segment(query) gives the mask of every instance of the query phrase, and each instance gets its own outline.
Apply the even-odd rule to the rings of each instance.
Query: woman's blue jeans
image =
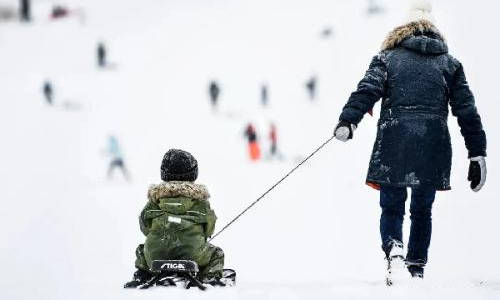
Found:
[[[436,190],[430,187],[421,186],[412,188],[411,197],[410,212],[411,226],[407,254],[406,259],[409,264],[415,264],[423,266],[427,263],[428,249],[430,244],[432,229],[432,205],[434,201]],[[407,187],[399,187],[381,186],[380,193],[380,204],[382,211],[380,222],[380,232],[382,240],[382,248],[386,251],[391,245],[391,240],[396,240],[402,243],[403,237],[402,230],[405,211],[405,202],[407,198]]]

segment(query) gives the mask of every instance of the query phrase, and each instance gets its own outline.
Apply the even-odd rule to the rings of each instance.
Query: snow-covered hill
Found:
[[[159,167],[163,153],[170,148],[184,148],[199,158],[200,180],[209,187],[220,228],[331,135],[341,108],[359,80],[386,33],[401,22],[405,14],[406,1],[385,0],[385,15],[366,17],[366,0],[329,0],[257,0],[251,1],[219,0],[161,1],[157,0],[65,1],[70,7],[84,12],[85,17],[50,22],[47,15],[53,1],[34,1],[34,24],[0,23],[0,183],[0,299],[199,299],[400,299],[443,299],[500,299],[500,242],[497,238],[500,205],[495,188],[499,182],[498,135],[496,80],[498,43],[496,13],[500,7],[495,1],[435,1],[437,24],[447,37],[452,53],[463,62],[488,134],[488,182],[479,194],[471,192],[465,177],[469,161],[455,119],[449,118],[454,148],[452,191],[438,194],[434,209],[434,233],[424,282],[405,282],[389,289],[383,284],[384,264],[378,233],[378,194],[363,183],[375,133],[376,118],[365,117],[353,140],[346,144],[333,142],[213,242],[225,249],[227,266],[238,270],[238,287],[201,292],[159,288],[146,291],[123,290],[120,286],[132,276],[135,246],[144,239],[139,230],[137,217],[146,200],[146,186],[159,181]],[[249,163],[242,133],[248,121],[255,122],[264,142],[270,121],[277,123],[285,161]],[[129,184],[119,178],[109,183],[105,177],[107,160],[102,154],[109,133],[119,136],[133,181]],[[106,41],[114,70],[97,71],[94,58],[96,42]],[[208,80],[215,78],[223,84],[219,112],[212,113],[206,93]],[[302,85],[313,74],[319,74],[319,99],[311,104]],[[53,80],[56,96],[55,107],[46,106],[40,90],[45,79]],[[263,81],[270,85],[270,107],[261,108],[258,88]],[[320,33],[327,25],[334,28],[333,39],[320,39]],[[64,109],[63,103],[77,104],[77,110]],[[15,0],[1,2],[17,6]]]

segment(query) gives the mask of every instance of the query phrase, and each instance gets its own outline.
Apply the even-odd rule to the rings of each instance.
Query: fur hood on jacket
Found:
[[[411,22],[401,26],[397,27],[388,34],[382,45],[381,51],[393,49],[399,45],[405,40],[411,37],[421,35],[426,35],[445,43],[445,39],[439,31],[434,25],[434,24],[427,20],[422,19],[417,21]]]
[[[210,198],[210,194],[205,186],[200,184],[196,184],[192,182],[184,181],[171,181],[158,184],[151,185],[148,190],[148,199],[156,203],[159,199],[167,197],[186,197],[198,200],[206,200]]]

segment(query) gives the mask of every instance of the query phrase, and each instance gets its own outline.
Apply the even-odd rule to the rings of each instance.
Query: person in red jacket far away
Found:
[[[275,156],[277,153],[277,132],[276,127],[274,123],[271,123],[270,127],[270,131],[269,138],[271,143],[270,152],[271,156]]]
[[[247,138],[248,142],[249,156],[252,161],[256,161],[260,159],[260,148],[257,139],[257,134],[254,127],[252,123],[248,123],[248,124],[245,131],[245,137]]]
[[[270,149],[268,157],[270,159],[276,158],[280,160],[284,159],[283,158],[283,156],[281,153],[278,148],[278,141],[277,128],[275,124],[271,122],[270,126],[269,137],[270,145]]]

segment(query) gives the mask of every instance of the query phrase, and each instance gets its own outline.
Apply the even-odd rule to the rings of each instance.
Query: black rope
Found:
[[[235,217],[220,230],[214,235],[209,239],[209,242],[216,238],[219,234],[220,234],[237,220],[251,208],[261,200],[270,192],[277,186],[281,183],[296,170],[324,147],[335,137],[333,136],[327,140],[307,157],[303,160],[283,177],[276,183],[265,192],[257,199],[247,207],[240,213]]]

